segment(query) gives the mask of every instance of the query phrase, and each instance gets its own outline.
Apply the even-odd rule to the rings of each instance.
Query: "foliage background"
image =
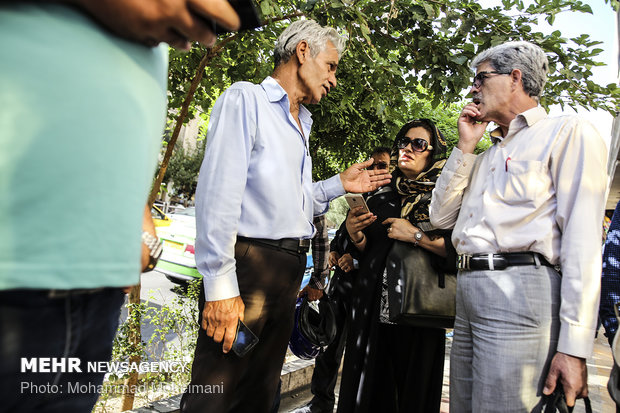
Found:
[[[261,28],[220,38],[215,46],[209,49],[196,46],[188,53],[171,50],[169,87],[170,115],[178,122],[185,122],[199,111],[207,114],[220,93],[235,81],[261,82],[273,70],[272,51],[276,38],[290,21],[299,18],[312,18],[324,25],[330,25],[350,39],[338,69],[338,87],[318,104],[309,106],[314,122],[310,143],[315,179],[325,179],[352,163],[365,159],[375,145],[389,145],[402,122],[415,117],[428,117],[435,120],[452,143],[456,142],[456,120],[472,78],[469,64],[474,56],[483,50],[509,40],[526,40],[540,45],[546,52],[550,61],[551,72],[541,103],[545,107],[555,104],[573,107],[602,108],[615,115],[618,111],[620,92],[616,84],[598,85],[593,78],[592,68],[603,64],[597,60],[600,42],[591,40],[587,34],[567,39],[558,31],[546,35],[535,30],[538,20],[543,19],[552,24],[557,14],[566,11],[591,13],[590,6],[579,0],[535,0],[527,4],[520,0],[503,0],[500,5],[486,8],[472,0],[300,0],[294,1],[258,0],[265,24]],[[198,72],[202,75],[192,99],[186,99]],[[185,101],[189,116],[177,118]],[[610,13],[617,4],[615,0],[610,3]],[[480,149],[490,144],[485,140]]]

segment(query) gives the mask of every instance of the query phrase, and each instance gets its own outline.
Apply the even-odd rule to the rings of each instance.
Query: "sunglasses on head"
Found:
[[[388,164],[385,162],[376,162],[378,163],[373,163],[368,169],[372,170],[376,169],[383,170],[381,169],[386,169],[388,168]]]
[[[410,139],[406,137],[402,137],[397,141],[397,145],[399,149],[405,149],[410,143],[413,150],[417,152],[423,152],[427,150],[432,150],[433,148],[427,141],[421,138],[416,138]]]

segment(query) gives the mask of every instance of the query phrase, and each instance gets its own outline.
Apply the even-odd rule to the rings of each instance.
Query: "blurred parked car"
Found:
[[[163,242],[163,252],[155,269],[162,273],[171,281],[181,285],[194,280],[203,278],[196,268],[195,255],[195,244],[196,230],[195,207],[188,207],[184,209],[169,215],[171,222],[168,226],[162,227],[156,227],[157,235]],[[307,257],[306,269],[301,286],[305,286],[308,282],[312,271],[313,264],[310,252]]]
[[[156,270],[162,273],[171,281],[179,284],[183,284],[202,277],[196,268],[194,244],[196,235],[195,208],[191,207],[169,215],[171,222],[169,226],[156,228],[158,237],[163,240],[163,251],[156,267]]]
[[[154,224],[156,228],[158,227],[169,226],[172,222],[170,218],[165,214],[161,208],[155,205],[154,204],[151,208],[151,213]]]

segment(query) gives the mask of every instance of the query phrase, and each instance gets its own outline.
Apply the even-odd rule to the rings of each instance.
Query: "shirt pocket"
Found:
[[[548,169],[544,163],[540,161],[517,161],[509,159],[506,163],[505,172],[497,174],[495,182],[496,188],[496,193],[500,199],[513,204],[536,204],[541,198],[549,187],[550,183],[550,178],[548,174]]]

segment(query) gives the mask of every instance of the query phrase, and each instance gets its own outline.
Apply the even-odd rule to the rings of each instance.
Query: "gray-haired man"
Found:
[[[601,225],[604,206],[607,151],[604,142],[591,124],[574,116],[550,118],[538,104],[548,69],[547,57],[539,47],[526,42],[510,42],[487,50],[474,59],[471,67],[477,71],[471,91],[474,101],[464,107],[458,121],[459,142],[447,163],[434,191],[431,207],[431,222],[440,228],[454,227],[453,242],[460,256],[457,296],[457,315],[451,358],[450,398],[451,412],[531,412],[540,408],[542,393],[549,394],[561,383],[569,406],[587,393],[587,374],[585,360],[592,350],[598,304],[601,264]],[[478,157],[472,152],[491,120],[500,126],[491,134],[494,145]]]
[[[204,278],[204,293],[200,300],[201,324],[192,372],[192,380],[181,402],[182,412],[216,412],[239,411],[266,412],[271,408],[293,323],[295,300],[305,267],[307,250],[314,232],[313,216],[326,212],[329,201],[345,192],[365,192],[389,182],[387,171],[366,171],[372,160],[354,165],[342,173],[327,180],[313,184],[308,141],[312,121],[309,111],[301,104],[318,103],[336,84],[336,70],[345,42],[333,28],[322,27],[311,19],[293,22],[281,35],[275,47],[275,70],[260,85],[244,82],[234,83],[217,101],[212,111],[204,160],[201,168],[196,197],[197,232],[196,249],[197,266]],[[259,337],[258,345],[242,358],[230,352],[239,319]]]

